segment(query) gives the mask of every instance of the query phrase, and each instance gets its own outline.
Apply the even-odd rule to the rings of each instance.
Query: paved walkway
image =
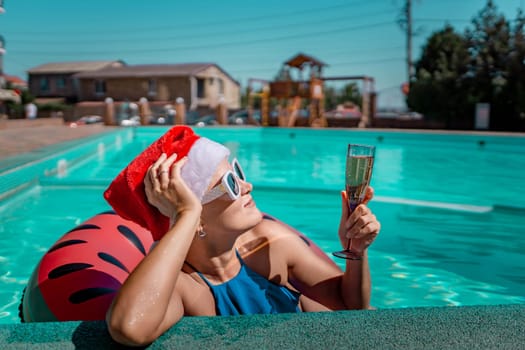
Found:
[[[2,159],[31,151],[46,146],[67,141],[86,137],[106,131],[113,127],[105,126],[101,124],[81,125],[74,128],[63,123],[61,119],[38,119],[34,120],[11,120],[3,121],[0,130],[0,159]]]

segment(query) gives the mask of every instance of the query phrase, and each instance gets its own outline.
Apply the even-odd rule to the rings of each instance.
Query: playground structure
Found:
[[[254,104],[259,103],[261,112],[261,122],[263,126],[274,125],[288,127],[301,126],[324,127],[329,125],[325,116],[324,96],[324,82],[329,81],[347,81],[357,80],[362,81],[362,104],[361,108],[362,114],[358,126],[362,128],[369,126],[376,110],[375,106],[374,79],[367,76],[350,76],[322,77],[322,71],[326,64],[310,56],[300,53],[285,62],[276,80],[272,81],[254,78],[248,79],[247,96],[248,112],[249,120],[253,120]],[[303,107],[307,108],[308,119],[298,117],[304,111]],[[274,104],[274,110],[270,112],[270,104]],[[277,123],[270,123],[271,119],[277,119]],[[304,79],[305,74],[309,75],[308,80]],[[256,85],[260,86],[257,90]]]

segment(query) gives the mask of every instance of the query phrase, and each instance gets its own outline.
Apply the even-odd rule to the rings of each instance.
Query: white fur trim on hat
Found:
[[[181,175],[186,183],[194,193],[201,201],[209,186],[212,178],[220,162],[229,156],[230,152],[228,148],[220,144],[203,137],[200,137],[192,146],[187,156],[188,160],[181,170]]]

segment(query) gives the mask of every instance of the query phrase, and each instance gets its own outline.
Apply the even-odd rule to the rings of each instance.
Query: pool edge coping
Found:
[[[212,346],[216,349],[229,348],[241,349],[252,348],[340,348],[364,349],[423,348],[427,349],[518,348],[525,342],[525,305],[510,305],[415,308],[348,311],[313,313],[216,317],[185,317],[147,348],[152,349],[180,348],[189,349],[200,349]],[[0,325],[0,346],[4,349],[26,348],[51,349],[103,349],[120,348],[110,339],[104,321],[68,322],[17,324]]]

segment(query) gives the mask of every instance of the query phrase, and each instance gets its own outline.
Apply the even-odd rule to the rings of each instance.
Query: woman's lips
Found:
[[[255,204],[252,198],[251,198],[242,206],[245,207],[251,207],[255,206]]]

